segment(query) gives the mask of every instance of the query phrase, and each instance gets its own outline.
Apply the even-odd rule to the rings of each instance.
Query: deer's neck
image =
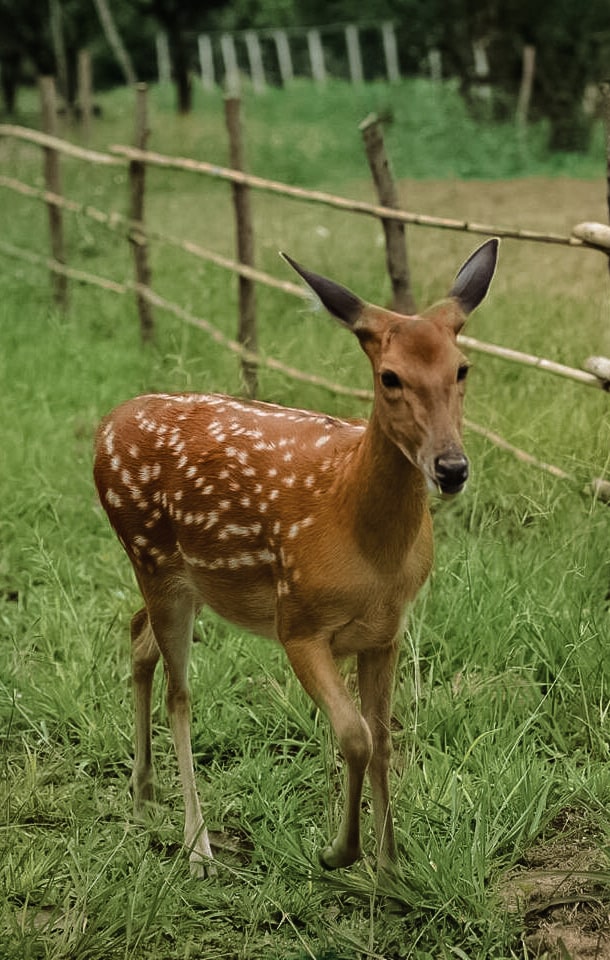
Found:
[[[364,553],[385,565],[391,566],[400,562],[413,546],[429,513],[426,483],[424,476],[384,434],[374,419],[374,414],[350,462],[344,485],[344,497],[349,503],[350,513],[354,520],[356,537]]]

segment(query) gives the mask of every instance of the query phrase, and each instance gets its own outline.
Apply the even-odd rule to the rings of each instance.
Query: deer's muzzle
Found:
[[[439,456],[434,460],[435,480],[440,490],[444,494],[452,495],[461,492],[468,478],[469,472],[469,465],[466,456],[460,452],[450,452]]]

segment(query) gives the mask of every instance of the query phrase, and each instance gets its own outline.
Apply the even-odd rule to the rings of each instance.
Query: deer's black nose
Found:
[[[467,480],[469,472],[469,466],[468,461],[464,454],[460,453],[447,453],[437,457],[434,464],[435,468],[435,479],[442,493],[447,494],[452,494],[459,493],[463,488]]]

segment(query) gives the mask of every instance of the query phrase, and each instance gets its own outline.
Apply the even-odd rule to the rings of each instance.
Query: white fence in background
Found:
[[[255,93],[263,93],[267,85],[262,43],[271,41],[274,50],[276,70],[283,85],[288,85],[295,76],[292,42],[306,45],[311,78],[318,84],[324,84],[330,75],[324,48],[324,39],[331,35],[343,34],[350,81],[354,84],[363,84],[365,76],[361,40],[361,31],[378,32],[387,81],[391,83],[399,82],[401,74],[394,23],[390,21],[379,23],[332,25],[324,27],[254,30],[217,34],[200,34],[197,39],[197,49],[202,87],[211,92],[221,81],[228,93],[237,94],[240,88],[240,74],[248,73]],[[170,55],[166,35],[158,34],[156,44],[159,82],[169,82],[171,75]],[[222,77],[218,78],[216,64],[222,62]],[[246,55],[239,58],[239,46]]]

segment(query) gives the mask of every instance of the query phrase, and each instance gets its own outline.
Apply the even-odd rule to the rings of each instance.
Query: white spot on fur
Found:
[[[117,508],[122,507],[122,501],[119,495],[112,489],[108,489],[105,494],[105,498],[107,503],[111,506]]]
[[[218,523],[219,515],[217,511],[211,511],[207,517],[207,521],[205,525],[204,529],[207,530],[211,529],[214,525]]]

